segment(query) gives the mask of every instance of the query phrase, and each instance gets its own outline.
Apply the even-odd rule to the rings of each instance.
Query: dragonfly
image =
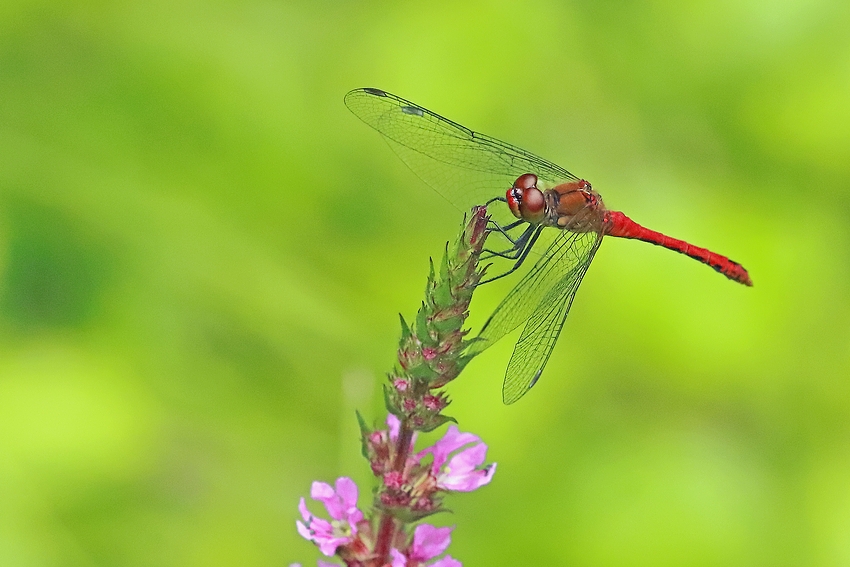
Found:
[[[514,273],[531,256],[535,261],[484,324],[467,352],[477,355],[509,333],[524,325],[507,366],[502,391],[504,404],[515,403],[537,383],[554,349],[580,284],[605,236],[635,239],[673,250],[707,265],[733,281],[752,287],[750,276],[740,264],[724,256],[638,225],[622,212],[606,209],[600,194],[589,183],[557,165],[523,149],[469,129],[408,100],[376,88],[352,89],[343,99],[347,107],[366,124],[378,131],[403,162],[422,180],[462,211],[486,203],[491,220],[490,231],[505,236],[507,249],[487,251],[490,256],[505,258],[514,263],[503,273],[482,283]]]

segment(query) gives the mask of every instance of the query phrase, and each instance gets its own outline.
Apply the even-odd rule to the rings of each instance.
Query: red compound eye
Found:
[[[518,218],[529,222],[536,223],[540,222],[545,215],[545,198],[543,193],[537,187],[538,176],[528,173],[520,176],[506,193],[506,201],[513,215]]]
[[[518,218],[522,218],[520,211],[520,206],[522,199],[522,190],[515,187],[512,187],[506,191],[506,201],[513,215]]]
[[[535,187],[524,190],[523,199],[520,208],[523,218],[527,220],[538,220],[542,215],[545,205],[545,201],[543,193]]]
[[[520,176],[515,182],[513,186],[516,188],[523,190],[527,189],[536,188],[536,186],[538,179],[536,175],[529,173]]]

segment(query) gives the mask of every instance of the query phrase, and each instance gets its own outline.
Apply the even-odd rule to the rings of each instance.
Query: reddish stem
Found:
[[[389,553],[397,531],[397,523],[391,512],[383,511],[379,525],[375,550],[376,566],[382,566],[390,563]],[[392,471],[403,473],[410,452],[413,430],[409,427],[408,420],[402,416],[395,452],[395,459],[392,466]]]
[[[396,450],[395,460],[393,464],[393,471],[403,472],[405,466],[409,455],[413,431],[409,426],[407,419],[401,419],[400,428]]]

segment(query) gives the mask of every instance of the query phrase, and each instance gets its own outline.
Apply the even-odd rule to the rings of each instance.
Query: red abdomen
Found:
[[[746,270],[739,264],[726,257],[677,239],[672,238],[658,232],[646,228],[634,222],[622,212],[612,211],[607,211],[604,218],[605,234],[616,237],[637,239],[667,248],[686,255],[709,266],[730,279],[748,286],[752,286],[752,282]]]

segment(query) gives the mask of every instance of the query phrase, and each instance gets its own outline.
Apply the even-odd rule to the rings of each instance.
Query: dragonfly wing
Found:
[[[544,299],[567,282],[576,280],[576,289],[602,238],[595,233],[576,233],[568,231],[558,231],[555,238],[533,266],[497,307],[469,348],[469,353],[478,354],[527,321],[537,312],[553,304]],[[544,233],[557,231],[555,229],[544,229]]]
[[[346,95],[345,104],[360,119],[383,135],[390,146],[416,175],[464,212],[474,205],[482,204],[493,197],[502,196],[518,177],[525,173],[534,173],[542,180],[553,184],[576,179],[568,170],[515,146],[473,131],[405,99],[377,89],[355,89]]]
[[[526,323],[522,333],[515,347],[507,368],[502,390],[504,404],[512,404],[521,398],[536,384],[544,369],[560,334],[581,281],[600,242],[601,237],[592,249],[586,262],[577,266],[574,272],[559,285],[551,289]]]
[[[468,351],[472,354],[479,353],[525,322],[525,327],[516,345],[507,369],[503,389],[503,399],[506,404],[513,403],[525,394],[536,382],[547,362],[569,311],[572,301],[602,239],[597,233],[575,233],[562,230],[534,266],[500,304],[486,323]]]
[[[520,175],[533,172],[545,184],[556,184],[577,179],[572,173],[553,163],[515,146],[473,131],[405,99],[377,89],[366,88],[350,91],[345,98],[345,104],[358,117],[381,134],[390,146],[415,174],[462,211],[496,197],[501,197]],[[509,365],[504,388],[506,404],[515,401],[533,385],[546,363],[568,312],[573,297],[601,240],[598,234],[561,231],[544,254],[496,310],[468,351],[472,354],[479,353],[524,322],[526,326]],[[493,207],[488,211],[496,222],[503,225],[516,220],[506,207]]]

